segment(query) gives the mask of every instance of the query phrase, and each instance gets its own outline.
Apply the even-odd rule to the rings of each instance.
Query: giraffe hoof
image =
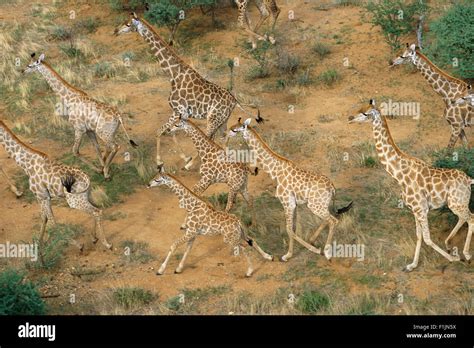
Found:
[[[288,262],[288,260],[289,259],[285,258],[285,256],[282,256],[280,259],[281,262]]]
[[[84,250],[84,244],[81,243],[79,246],[79,252],[82,254]]]
[[[113,249],[113,245],[111,244],[110,244],[107,246],[105,247],[109,250],[112,250]]]
[[[94,238],[93,237],[92,242],[94,245],[98,242],[98,238]]]
[[[163,275],[163,272],[158,272],[160,271],[156,272],[156,275],[160,276]]]
[[[181,274],[182,272],[182,270],[179,270],[177,269],[173,272],[176,274]]]

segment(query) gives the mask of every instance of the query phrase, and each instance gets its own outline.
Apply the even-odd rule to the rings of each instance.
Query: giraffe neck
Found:
[[[448,75],[436,66],[424,55],[417,51],[415,56],[413,59],[413,63],[420,72],[423,77],[427,80],[436,93],[440,95],[446,103],[450,104],[452,100],[459,98],[467,89],[467,84],[463,81],[459,80]]]
[[[80,94],[84,95],[85,93],[77,89],[72,86],[61,77],[51,66],[44,62],[38,68],[38,70],[45,79],[54,92],[63,100],[68,100],[76,95]]]
[[[223,151],[223,149],[207,137],[195,124],[188,120],[184,130],[186,133],[192,140],[198,152],[200,157],[203,158],[207,154],[219,150]]]
[[[189,212],[193,210],[198,206],[208,206],[205,202],[200,199],[190,190],[175,177],[169,174],[166,175],[172,180],[168,180],[166,184],[178,197],[179,201],[179,206]]]
[[[238,22],[239,26],[243,27],[245,23],[246,19],[246,15],[248,4],[248,0],[236,0],[236,2],[239,8]]]
[[[385,170],[394,178],[400,183],[400,178],[397,178],[396,175],[401,169],[400,162],[406,155],[401,152],[393,140],[391,135],[385,118],[377,118],[373,123],[373,134],[374,134],[376,150],[379,158]]]
[[[18,165],[28,174],[30,169],[36,161],[37,164],[39,159],[41,161],[47,157],[46,155],[29,147],[29,146],[25,144],[14,135],[7,126],[0,121],[0,143],[5,149],[9,156],[13,158]]]
[[[262,169],[270,175],[272,179],[278,178],[279,172],[287,166],[290,162],[286,159],[280,156],[273,152],[254,130],[248,127],[244,134],[244,138],[252,151],[253,151],[257,161],[261,163]]]
[[[142,21],[137,28],[138,32],[150,46],[152,53],[156,56],[163,71],[174,81],[184,69],[191,69],[188,65],[182,61],[166,42],[157,34],[150,24],[142,19]]]

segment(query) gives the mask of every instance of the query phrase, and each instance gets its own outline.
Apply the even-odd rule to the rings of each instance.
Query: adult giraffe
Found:
[[[213,139],[218,131],[223,135],[227,129],[227,122],[236,105],[246,113],[249,114],[229,91],[207,80],[180,58],[176,53],[158,34],[151,24],[139,17],[133,11],[130,21],[114,31],[116,35],[132,32],[137,32],[149,45],[153,53],[157,58],[162,69],[169,77],[171,84],[171,92],[168,99],[169,104],[172,110],[172,114],[166,123],[158,130],[156,146],[157,150],[157,166],[161,167],[164,163],[161,159],[161,136],[170,129],[182,114],[188,114],[197,119],[207,119],[206,136]],[[180,153],[181,158],[185,161],[185,168],[189,169],[192,164],[192,157],[186,156],[181,149],[174,134],[173,139]],[[262,118],[258,117],[256,122],[263,122]]]
[[[407,48],[403,54],[392,61],[391,67],[405,63],[409,63],[413,64],[432,87],[434,91],[442,97],[445,104],[444,116],[451,127],[451,136],[448,144],[448,148],[453,148],[460,137],[466,147],[469,145],[465,133],[465,127],[470,125],[471,120],[474,116],[474,110],[469,105],[456,103],[456,100],[466,94],[469,89],[469,84],[459,79],[452,77],[432,63],[426,56],[417,49],[415,44],[409,45],[407,44]]]

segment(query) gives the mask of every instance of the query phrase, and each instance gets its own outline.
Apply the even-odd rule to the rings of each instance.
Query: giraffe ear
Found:
[[[374,99],[370,99],[369,104],[373,106],[374,108],[376,105],[376,103]]]
[[[138,17],[136,13],[134,12],[132,12],[131,15],[136,19],[138,19]]]
[[[416,46],[417,45],[413,44],[411,45],[410,46],[410,50],[415,51],[416,50]]]
[[[42,62],[45,58],[45,54],[43,53],[42,53],[39,58],[38,61]]]
[[[246,126],[250,125],[251,121],[251,118],[249,118],[244,121],[244,125]]]

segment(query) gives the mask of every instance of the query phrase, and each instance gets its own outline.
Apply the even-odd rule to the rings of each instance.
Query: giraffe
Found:
[[[293,256],[293,245],[295,240],[314,253],[320,254],[321,250],[312,245],[325,227],[329,225],[329,231],[324,250],[325,255],[328,260],[332,257],[329,251],[338,219],[330,213],[330,203],[334,202],[335,188],[330,179],[323,175],[300,168],[291,161],[279,155],[270,149],[260,136],[250,125],[251,119],[247,119],[243,124],[239,123],[231,128],[228,135],[232,137],[241,134],[265,172],[269,174],[277,183],[275,196],[279,199],[284,209],[286,218],[286,228],[289,239],[289,245],[288,252],[280,259],[285,262]],[[296,234],[296,209],[298,204],[306,204],[313,214],[322,219],[323,223],[319,226],[311,237],[309,244]],[[335,213],[338,215],[348,211],[352,205],[352,201],[348,206],[340,209]]]
[[[182,114],[171,130],[172,134],[178,131],[184,131],[192,140],[198,152],[201,162],[200,170],[201,179],[191,190],[199,196],[211,185],[215,183],[226,183],[229,187],[229,192],[225,211],[229,212],[232,208],[236,196],[239,192],[253,212],[253,206],[252,201],[248,193],[248,174],[258,175],[258,168],[253,173],[247,164],[240,162],[228,157],[224,149],[206,136],[202,130],[190,120],[186,114]]]
[[[222,235],[225,243],[231,246],[235,256],[240,255],[240,251],[242,251],[247,261],[248,267],[246,274],[247,278],[251,276],[253,272],[253,267],[247,248],[249,246],[255,249],[264,259],[272,261],[273,257],[262,250],[256,242],[247,236],[240,221],[235,215],[214,209],[211,205],[204,201],[197,195],[189,189],[175,177],[169,174],[165,174],[162,167],[157,175],[149,183],[148,188],[164,185],[168,186],[179,198],[179,207],[185,209],[187,213],[185,224],[185,230],[184,235],[173,243],[164,261],[158,270],[157,275],[162,275],[165,270],[171,256],[180,245],[187,243],[187,247],[178,266],[174,273],[181,273],[186,259],[191,249],[196,236],[201,235]]]
[[[406,63],[410,63],[414,65],[437,93],[442,97],[445,104],[444,116],[451,128],[451,135],[447,148],[453,148],[459,137],[463,142],[464,146],[469,146],[465,132],[465,127],[469,125],[471,118],[474,117],[474,110],[465,104],[461,105],[452,102],[465,94],[469,87],[467,83],[449,75],[435,65],[422,53],[418,50],[415,44],[409,45],[407,43],[407,48],[403,54],[392,61],[391,67]]]
[[[234,0],[236,5],[237,5],[239,14],[238,19],[238,25],[243,31],[249,35],[252,46],[252,49],[256,49],[257,45],[257,40],[262,41],[269,41],[273,44],[277,43],[273,36],[269,36],[265,34],[264,36],[258,34],[257,31],[269,17],[271,13],[273,19],[272,24],[272,31],[273,31],[277,20],[281,10],[277,5],[275,0],[256,0],[255,3],[260,13],[260,18],[257,24],[253,30],[250,28],[251,23],[248,14],[248,6],[249,0]]]
[[[428,214],[430,210],[440,208],[446,204],[459,219],[456,225],[445,241],[447,251],[451,250],[450,241],[464,224],[468,222],[468,231],[463,253],[467,261],[472,258],[469,252],[470,242],[474,227],[474,216],[469,209],[469,204],[471,192],[471,185],[474,184],[474,180],[459,170],[432,167],[421,160],[410,156],[402,152],[395,143],[391,135],[386,118],[381,116],[380,111],[376,108],[375,101],[371,99],[369,107],[365,108],[356,116],[349,116],[349,123],[355,123],[372,122],[376,148],[380,161],[389,175],[395,179],[402,189],[402,199],[412,212],[415,218],[417,240],[413,262],[407,265],[403,270],[409,272],[417,268],[422,240],[428,245],[451,262],[460,260],[460,255],[450,255],[431,240],[428,222]]]
[[[156,160],[158,168],[164,164],[161,158],[161,137],[178,119],[180,114],[192,110],[192,117],[198,119],[207,119],[206,136],[213,139],[217,133],[223,134],[227,128],[227,122],[236,105],[244,112],[248,113],[230,92],[214,83],[207,80],[180,58],[174,51],[158,34],[151,24],[140,18],[133,11],[130,21],[114,31],[116,35],[132,32],[137,32],[149,45],[153,53],[157,58],[162,69],[170,79],[171,85],[171,92],[168,99],[169,104],[172,110],[172,114],[166,123],[158,129],[156,145],[157,156]],[[189,169],[192,165],[192,157],[184,154],[174,135],[173,140],[180,153],[180,157],[185,161],[185,169]],[[259,117],[257,122],[263,122],[263,118]]]
[[[111,249],[112,245],[107,242],[101,225],[102,211],[93,205],[89,199],[90,188],[90,179],[84,172],[77,168],[64,165],[49,158],[49,156],[30,147],[19,139],[6,125],[3,121],[0,121],[0,143],[17,164],[29,177],[29,187],[31,191],[35,196],[41,208],[41,216],[42,222],[39,241],[40,251],[43,244],[44,235],[48,221],[56,224],[51,205],[51,199],[60,198],[65,198],[67,203],[71,208],[80,210],[93,216],[95,220],[95,227],[92,234],[93,242],[97,243],[97,231],[102,243],[107,249]],[[73,240],[70,242],[75,245],[82,251],[84,246]]]
[[[37,60],[33,52],[31,62],[23,72],[26,73],[39,72],[45,79],[60,100],[61,106],[57,111],[71,123],[74,129],[74,143],[72,151],[74,155],[103,174],[105,179],[110,179],[110,166],[114,158],[120,147],[115,141],[115,135],[120,124],[133,148],[138,146],[129,136],[123,123],[122,116],[116,108],[101,102],[95,100],[82,91],[74,87],[67,82],[46,62],[44,52]],[[90,162],[80,157],[79,150],[84,134],[87,134],[93,144],[102,168],[97,168]],[[105,145],[105,151],[103,155],[97,138],[103,141]]]
[[[23,192],[17,188],[5,171],[0,164],[0,171],[5,178],[10,189],[16,196],[18,198],[22,196],[23,194]]]

